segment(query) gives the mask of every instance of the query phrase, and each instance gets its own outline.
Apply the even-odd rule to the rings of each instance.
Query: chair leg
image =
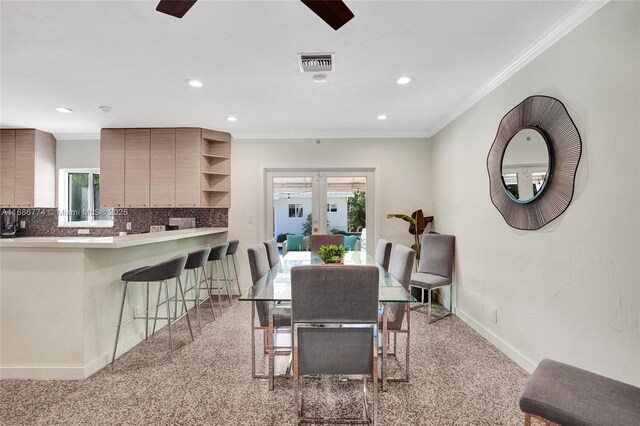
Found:
[[[220,279],[219,266],[217,261],[214,261],[216,269],[216,278],[218,294],[218,302],[220,313],[220,315],[222,315],[222,311],[221,292]]]
[[[202,271],[204,278],[204,279],[200,281],[198,285],[200,290],[202,282],[204,282],[205,283],[209,301],[212,313],[212,315],[215,321],[215,316],[211,290],[208,284],[208,279],[206,269],[203,265],[202,267]]]
[[[169,341],[170,357],[171,361],[173,360],[172,345],[172,336],[171,323],[172,325],[171,316],[170,302],[168,288],[168,283],[166,280],[160,283],[161,287],[163,282],[164,283],[166,302],[167,319],[168,323],[169,337]]]
[[[123,311],[125,302],[128,283],[129,282],[125,282],[121,304],[119,318],[116,335],[115,343],[114,347],[112,360],[111,365],[115,360],[116,354],[119,336],[121,327]]]
[[[157,301],[156,305],[155,314],[152,332],[152,337],[155,333],[157,320],[158,318],[158,312],[160,304],[160,300],[162,287],[162,282],[160,282],[158,288]],[[168,300],[166,303],[168,304]]]
[[[233,305],[232,304],[232,299],[230,291],[230,287],[229,285],[230,281],[227,278],[227,273],[225,272],[225,268],[224,261],[222,260],[220,261],[224,280],[228,298],[229,306]]]
[[[527,413],[525,413],[524,420],[524,426],[531,426],[531,415]]]
[[[188,311],[185,298],[181,280],[182,279],[178,276],[176,279],[180,292],[182,299],[182,303],[187,321],[188,326],[192,341],[194,340],[194,337],[192,329]]]
[[[193,269],[195,294],[194,298],[195,304],[196,313],[198,325],[198,330],[200,334],[202,334],[202,330],[200,310],[200,303],[199,299],[200,293],[200,287],[198,277],[198,273],[197,269]],[[186,285],[184,286],[188,288],[188,280]],[[187,273],[187,281],[188,279],[188,271]]]
[[[234,273],[239,295],[242,295],[241,290],[239,283],[239,279],[237,270],[236,261],[236,256],[234,253],[231,257],[232,263],[233,263]]]
[[[147,282],[146,285],[146,299],[145,297],[146,302],[145,323],[145,340],[149,339],[148,338],[148,332],[149,326],[148,328],[149,310],[149,282]]]

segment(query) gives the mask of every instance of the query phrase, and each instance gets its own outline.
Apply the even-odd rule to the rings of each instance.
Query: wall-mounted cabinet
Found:
[[[221,207],[228,208],[230,204],[230,152],[231,136],[227,133],[197,128],[154,128],[150,129],[103,129],[101,135],[101,179],[102,207]]]
[[[4,207],[49,208],[55,207],[55,200],[56,141],[52,134],[33,129],[2,129],[0,133],[0,206]]]

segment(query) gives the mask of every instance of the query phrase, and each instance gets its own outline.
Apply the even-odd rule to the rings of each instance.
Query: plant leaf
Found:
[[[415,220],[410,216],[403,214],[387,214],[387,219],[392,218],[398,218],[408,222],[412,224],[415,223]]]

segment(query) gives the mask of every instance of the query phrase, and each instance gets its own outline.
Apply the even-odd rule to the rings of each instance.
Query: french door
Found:
[[[369,168],[334,169],[265,169],[265,188],[266,212],[272,212],[265,215],[266,238],[275,238],[280,241],[286,238],[286,234],[308,235],[315,234],[331,234],[338,233],[358,236],[361,240],[362,249],[372,253],[375,249],[374,244],[367,246],[366,241],[374,241],[375,230],[373,217],[374,205],[374,170]]]

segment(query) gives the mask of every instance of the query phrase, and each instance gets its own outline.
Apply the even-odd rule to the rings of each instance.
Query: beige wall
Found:
[[[558,42],[431,139],[432,149],[431,163],[437,231],[457,235],[456,271],[458,315],[529,371],[543,358],[552,358],[640,386],[640,180],[638,162],[640,158],[640,2],[612,2]],[[578,170],[575,196],[567,211],[559,218],[540,230],[525,232],[510,228],[492,204],[489,196],[486,157],[502,116],[525,98],[535,94],[551,95],[565,103],[583,138],[583,156]],[[498,323],[491,322],[489,315],[491,306],[498,308]]]
[[[265,240],[263,175],[265,168],[307,168],[362,167],[375,168],[375,212],[376,238],[385,238],[394,242],[408,245],[412,243],[406,222],[396,219],[386,220],[386,213],[409,213],[422,208],[426,214],[431,214],[433,203],[428,190],[428,171],[429,145],[426,139],[322,139],[321,144],[316,144],[315,139],[290,139],[286,140],[233,140],[232,145],[232,176],[231,191],[232,201],[229,216],[229,237],[241,240],[237,258],[242,263],[241,279],[243,288],[251,285],[246,252],[249,246]]]

